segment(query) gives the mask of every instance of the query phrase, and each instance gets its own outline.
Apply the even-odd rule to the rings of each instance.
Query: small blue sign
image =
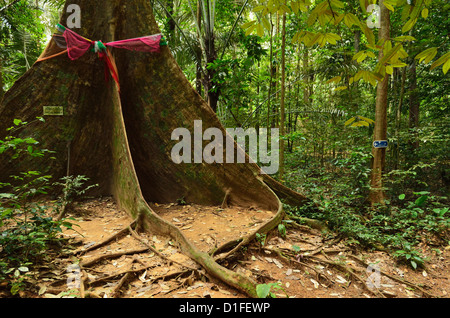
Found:
[[[388,146],[388,141],[384,140],[380,140],[378,141],[374,141],[373,143],[373,147],[376,148],[387,148]]]

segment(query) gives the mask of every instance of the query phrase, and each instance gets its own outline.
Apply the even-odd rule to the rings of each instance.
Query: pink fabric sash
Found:
[[[116,65],[115,64],[114,59],[108,49],[110,47],[125,49],[133,51],[148,52],[159,52],[162,38],[162,34],[159,34],[131,39],[110,42],[104,44],[100,41],[93,41],[83,37],[68,28],[64,28],[63,36],[65,40],[67,49],[68,55],[71,60],[76,60],[82,56],[93,46],[96,53],[98,53],[99,58],[104,61],[106,67],[105,70],[109,69],[111,75],[117,84],[118,89],[120,93],[119,79]],[[65,46],[61,37],[57,39],[55,39],[58,46]]]

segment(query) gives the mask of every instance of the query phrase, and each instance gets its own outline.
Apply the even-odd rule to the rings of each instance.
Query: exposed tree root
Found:
[[[168,258],[164,255],[148,244],[138,235],[136,231],[135,231],[130,227],[128,227],[128,229],[133,237],[143,244],[147,246],[151,251],[160,257],[165,260],[169,263],[174,263],[194,271],[198,270],[198,269],[190,267],[191,266],[186,265],[174,260],[172,260]]]
[[[132,269],[134,261],[134,259],[129,266],[129,268],[126,272],[122,277],[118,283],[114,288],[110,295],[111,298],[115,298],[118,294],[123,285],[127,282],[131,274]]]
[[[230,188],[229,190],[228,188],[226,192],[222,203],[221,206],[222,209],[228,208],[228,200],[231,192]]]
[[[95,285],[115,278],[129,273],[133,274],[137,274],[143,271],[157,267],[158,266],[151,265],[149,266],[147,266],[136,269],[129,269],[103,277],[100,278],[89,282],[89,285]]]
[[[318,220],[302,217],[292,216],[294,215],[291,215],[287,216],[287,219],[290,219],[300,223],[301,224],[305,224],[311,227],[312,228],[320,231],[326,233],[330,232],[329,228],[322,222]]]
[[[86,268],[91,266],[103,260],[110,259],[118,258],[124,255],[132,255],[146,252],[150,249],[146,247],[145,248],[137,249],[133,250],[125,251],[109,254],[102,255],[95,258],[91,260],[83,262],[81,262],[81,266]]]
[[[116,239],[118,239],[127,233],[131,227],[133,227],[137,222],[137,220],[132,221],[129,226],[114,234],[103,241],[88,248],[83,250],[79,251],[80,254],[84,254],[88,252],[102,247],[106,245]]]

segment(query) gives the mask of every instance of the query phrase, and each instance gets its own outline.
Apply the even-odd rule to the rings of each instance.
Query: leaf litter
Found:
[[[131,224],[132,220],[116,206],[111,198],[105,197],[80,202],[69,216],[74,218],[77,231],[65,231],[64,235],[73,248],[70,253],[60,255],[28,276],[28,282],[31,286],[21,297],[50,298],[93,297],[98,298],[120,297],[133,298],[245,298],[244,294],[209,276],[194,262],[179,251],[168,238],[148,233],[129,233],[115,238],[106,245],[87,252],[85,251]],[[255,240],[236,253],[234,261],[225,260],[222,265],[250,276],[258,284],[281,283],[284,293],[276,294],[277,297],[316,298],[358,298],[397,297],[401,298],[448,297],[450,292],[449,248],[443,248],[436,254],[436,248],[427,250],[424,245],[423,251],[429,258],[426,269],[416,271],[403,264],[396,263],[387,253],[379,251],[363,251],[343,240],[336,244],[316,230],[287,227],[287,235],[282,239],[277,230],[268,233],[264,242]],[[176,224],[188,238],[204,251],[208,251],[229,241],[246,235],[271,216],[267,211],[230,207],[226,208],[192,205],[173,204],[154,204],[153,209],[162,217]],[[74,288],[68,285],[70,275],[69,266],[80,265],[80,284]],[[368,264],[377,264],[378,272],[368,270]],[[0,296],[5,297],[7,293],[0,288]],[[97,261],[88,266],[82,266],[92,261]]]

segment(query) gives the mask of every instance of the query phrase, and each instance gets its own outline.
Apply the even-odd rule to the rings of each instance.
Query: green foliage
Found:
[[[62,177],[59,182],[53,183],[53,186],[58,186],[62,187],[62,196],[59,197],[57,208],[57,213],[61,207],[65,207],[71,205],[75,200],[80,198],[83,195],[89,190],[99,185],[97,184],[86,186],[83,184],[90,179],[88,177],[81,175],[71,176]]]
[[[282,223],[281,222],[278,226],[278,231],[281,237],[284,239],[286,238],[286,226]]]
[[[401,261],[405,261],[411,265],[415,270],[419,267],[423,267],[424,265],[425,260],[418,251],[413,248],[412,248],[410,244],[405,244],[403,248],[404,249],[396,250],[393,254],[394,257]]]
[[[258,298],[276,298],[276,294],[274,292],[278,290],[282,291],[288,296],[284,289],[282,287],[280,282],[276,282],[276,283],[263,284],[259,284],[256,286],[256,290]]]
[[[378,248],[390,250],[399,261],[406,261],[414,268],[423,266],[425,259],[413,248],[418,243],[437,237],[444,245],[447,241],[450,224],[448,214],[449,208],[447,204],[448,198],[431,195],[427,190],[412,193],[411,200],[406,200],[406,194],[399,195],[396,204],[390,203],[382,209],[375,209],[359,206],[357,210],[352,205],[357,199],[355,195],[348,197],[338,196],[328,199],[322,196],[316,202],[319,206],[319,211],[310,212],[314,210],[306,206],[299,208],[286,206],[287,212],[299,216],[307,216],[323,220],[334,231],[350,239],[353,244],[359,244],[366,247]],[[315,194],[311,192],[310,197]]]
[[[12,182],[0,182],[0,227],[1,231],[0,240],[0,280],[9,280],[13,295],[23,289],[26,276],[30,265],[45,257],[45,251],[59,241],[58,234],[62,232],[62,227],[71,228],[71,223],[66,220],[56,221],[50,216],[48,216],[50,208],[35,199],[40,195],[46,194],[48,189],[51,176],[42,174],[38,171],[27,171],[14,176]],[[18,138],[11,135],[0,141],[0,155],[9,157],[14,161],[18,161],[27,156],[33,158],[43,157],[52,152],[38,147],[39,142],[32,138]],[[8,129],[11,133],[14,129],[29,124],[16,119],[12,128]]]
[[[259,243],[262,248],[265,244],[266,239],[267,235],[268,234],[256,233],[256,239],[258,243],[259,241]]]

